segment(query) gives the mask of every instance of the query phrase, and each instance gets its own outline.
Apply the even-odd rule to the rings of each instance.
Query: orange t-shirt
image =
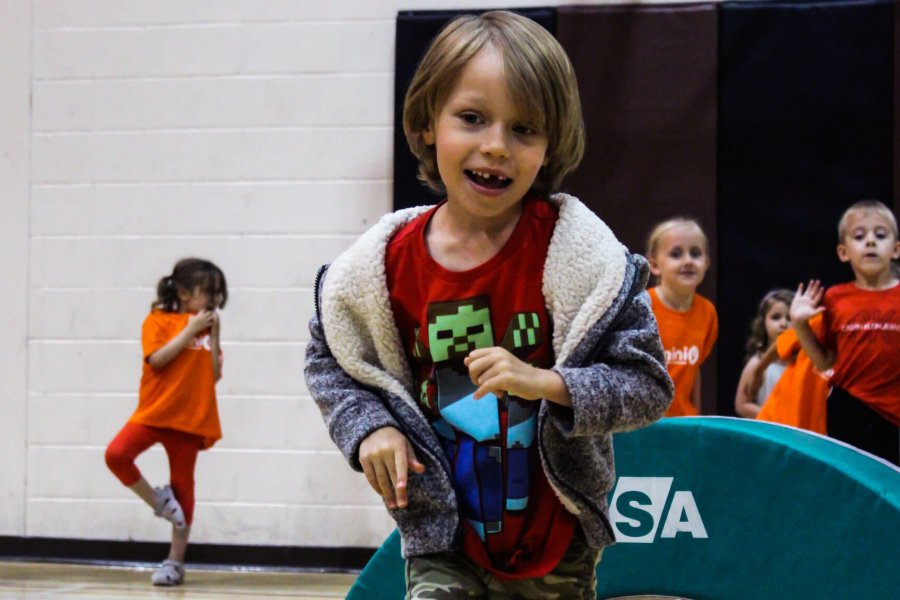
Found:
[[[210,336],[208,330],[196,337],[170,362],[160,369],[153,369],[147,361],[148,357],[162,347],[184,329],[191,314],[187,313],[176,313],[154,310],[146,318],[142,327],[143,371],[140,385],[139,404],[128,422],[180,431],[202,436],[204,449],[211,447],[222,436],[217,408],[214,374],[210,349]]]
[[[697,294],[690,309],[684,312],[677,311],[665,306],[656,293],[656,287],[648,290],[651,300],[652,310],[657,320],[669,374],[675,385],[675,393],[673,401],[664,416],[668,417],[697,415],[698,411],[691,400],[691,392],[701,364],[706,360],[717,338],[718,332],[718,320],[714,305],[707,299]]]
[[[830,390],[827,378],[816,370],[809,356],[802,349],[794,329],[788,329],[776,338],[776,347],[779,357],[783,360],[791,360],[758,414],[756,419],[793,426],[826,435],[827,400]],[[822,316],[817,316],[810,320],[809,324],[815,335],[821,335],[822,327]]]

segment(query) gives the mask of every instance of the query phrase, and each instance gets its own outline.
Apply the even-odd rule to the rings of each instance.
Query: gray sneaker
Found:
[[[172,523],[175,528],[180,530],[186,528],[187,524],[184,512],[177,500],[170,485],[167,485],[162,487],[154,488],[155,506],[155,515],[164,519]]]
[[[174,560],[165,560],[153,573],[151,579],[153,585],[158,586],[175,586],[180,585],[184,582],[185,570],[183,564]]]

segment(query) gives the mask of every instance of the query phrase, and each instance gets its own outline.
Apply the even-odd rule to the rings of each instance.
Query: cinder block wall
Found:
[[[391,207],[392,102],[395,15],[401,9],[478,8],[485,2],[418,0],[239,1],[11,0],[0,3],[0,238],[2,343],[0,347],[0,433],[4,455],[0,467],[0,536],[165,541],[168,530],[105,469],[103,449],[135,407],[140,370],[140,325],[154,296],[155,285],[179,257],[198,254],[219,263],[229,280],[231,299],[223,314],[224,378],[217,389],[225,439],[198,460],[195,542],[259,545],[378,546],[392,526],[377,497],[334,449],[303,383],[302,368],[314,274]],[[162,450],[152,450],[139,463],[152,483],[163,483],[168,471]],[[562,2],[493,0],[495,6],[545,6]]]

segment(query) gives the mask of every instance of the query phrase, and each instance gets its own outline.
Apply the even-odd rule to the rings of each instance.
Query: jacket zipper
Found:
[[[614,541],[616,537],[610,522],[602,512],[594,508],[593,504],[582,494],[566,484],[553,472],[547,474],[552,476],[551,486],[558,488],[558,491],[569,499],[574,498],[578,499],[583,506],[597,516],[603,524]],[[545,424],[545,420],[539,421],[539,431],[541,448],[543,449],[543,431]],[[550,466],[548,460],[548,467]]]
[[[330,265],[324,264],[318,270],[315,278],[314,289],[314,301],[315,313],[318,320],[321,321],[320,300],[320,286],[321,280]]]
[[[568,496],[578,498],[582,505],[598,516],[612,538],[615,539],[615,534],[610,522],[601,512],[596,510],[583,494],[563,483],[562,479],[554,473],[551,473],[556,482],[555,484],[551,482],[552,485],[558,485],[560,492],[565,491]],[[624,311],[625,303],[623,304],[618,312],[600,338],[591,349],[589,356],[594,354],[593,350],[599,347],[608,338],[609,333],[621,318]],[[632,280],[631,286],[629,290],[626,302],[634,298],[635,294],[635,290],[639,283],[639,279],[636,275]],[[547,453],[543,449],[543,432],[546,420],[539,420],[539,437],[541,450]]]

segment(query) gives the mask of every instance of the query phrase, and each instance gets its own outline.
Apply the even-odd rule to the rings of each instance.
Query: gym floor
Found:
[[[184,585],[172,588],[155,587],[149,582],[154,565],[114,566],[16,562],[0,562],[0,600],[71,599],[85,600],[102,599],[110,600],[167,599],[240,600],[279,598],[314,600],[344,598],[357,577],[356,573],[328,573],[289,571],[261,571],[209,569],[188,566]]]

